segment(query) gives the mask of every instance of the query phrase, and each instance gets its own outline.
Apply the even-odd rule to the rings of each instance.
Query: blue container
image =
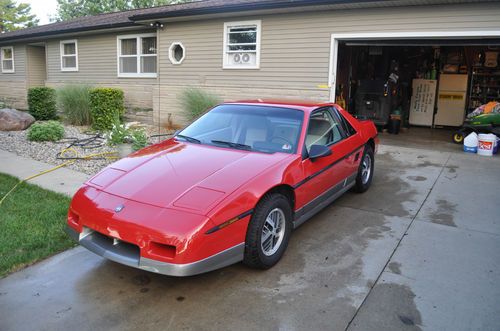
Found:
[[[464,145],[463,146],[464,152],[473,153],[477,153],[477,147],[471,147]]]

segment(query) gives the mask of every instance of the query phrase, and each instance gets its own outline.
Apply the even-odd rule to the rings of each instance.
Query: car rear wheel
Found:
[[[291,233],[292,227],[292,209],[287,198],[280,194],[268,194],[260,201],[255,209],[249,224],[246,237],[245,248],[244,263],[250,267],[267,269],[278,263],[287,247]]]
[[[363,155],[359,167],[355,185],[354,187],[356,192],[361,193],[365,192],[370,186],[372,181],[374,170],[374,155],[372,147],[369,145],[365,145]]]

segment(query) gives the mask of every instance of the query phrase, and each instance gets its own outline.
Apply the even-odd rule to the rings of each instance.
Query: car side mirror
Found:
[[[329,147],[322,145],[312,145],[308,154],[309,154],[309,158],[313,161],[318,158],[324,157],[332,154],[332,152]]]

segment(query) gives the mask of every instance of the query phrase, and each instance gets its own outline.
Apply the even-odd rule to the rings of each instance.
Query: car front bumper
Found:
[[[137,246],[104,235],[91,229],[85,227],[81,234],[67,225],[66,231],[70,237],[77,241],[82,246],[98,255],[118,263],[148,271],[166,275],[184,277],[204,273],[217,269],[242,261],[244,254],[244,242],[201,260],[192,263],[182,264],[169,263],[152,259],[141,257],[139,249]]]

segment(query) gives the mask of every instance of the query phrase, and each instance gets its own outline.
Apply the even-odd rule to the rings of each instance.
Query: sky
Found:
[[[50,17],[55,16],[57,9],[57,0],[17,0],[18,3],[29,3],[32,9],[31,12],[36,15],[39,20],[39,25],[42,25],[50,23]]]

